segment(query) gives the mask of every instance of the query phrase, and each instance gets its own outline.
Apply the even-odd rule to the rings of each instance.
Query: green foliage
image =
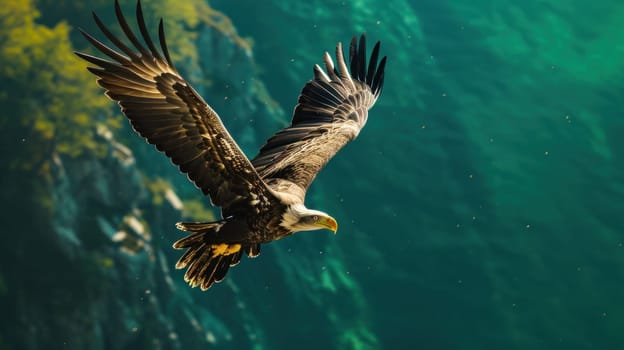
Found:
[[[152,179],[144,175],[142,181],[144,183],[149,192],[149,194],[153,205],[162,205],[165,200],[167,191],[171,190],[172,186],[170,182],[164,179],[159,177]]]
[[[195,198],[182,200],[182,213],[183,217],[199,221],[215,221],[215,215],[213,211],[205,206],[200,199],[204,197],[199,197]],[[158,206],[163,204],[166,200],[168,191],[172,191],[173,187],[169,181],[159,177],[152,179],[144,175],[142,180],[149,192],[149,194],[152,204]]]
[[[69,39],[70,27],[63,21],[51,28],[34,22],[40,15],[32,1],[7,0],[0,9],[0,86],[4,90],[0,97],[0,127],[25,143],[21,149],[26,153],[14,160],[19,162],[19,166],[29,168],[43,164],[53,152],[57,152],[71,156],[78,156],[86,151],[98,153],[102,152],[102,146],[95,141],[94,135],[96,122],[106,120],[107,125],[114,128],[119,126],[119,120],[112,119],[108,108],[109,103],[94,83],[94,78],[85,70],[86,66],[75,56]]]
[[[210,209],[204,206],[200,200],[196,199],[191,199],[187,200],[183,200],[183,217],[191,219],[195,221],[215,221],[215,216],[214,212]]]
[[[251,40],[240,37],[237,33],[229,17],[221,12],[214,9],[205,2],[200,0],[182,2],[176,1],[161,1],[148,4],[152,9],[156,17],[162,17],[166,18],[167,42],[176,44],[176,50],[171,53],[174,61],[183,62],[189,59],[193,61],[197,61],[197,49],[195,41],[197,37],[197,32],[188,30],[188,28],[198,29],[203,25],[210,26],[228,37],[235,43],[246,51],[251,51]]]

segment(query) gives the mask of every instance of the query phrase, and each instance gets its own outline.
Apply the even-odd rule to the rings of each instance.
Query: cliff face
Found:
[[[157,334],[154,340],[156,348],[170,348],[176,341],[166,335],[176,330],[170,319],[156,316],[162,315],[164,306],[159,298],[171,290],[171,284],[166,282],[168,275],[159,262],[163,257],[153,241],[153,235],[159,231],[151,231],[144,222],[143,212],[152,213],[141,203],[146,194],[130,151],[113,140],[107,131],[101,130],[104,136],[97,140],[106,146],[104,157],[85,157],[69,159],[53,154],[49,179],[41,189],[49,198],[49,212],[44,221],[26,223],[33,230],[14,232],[12,241],[14,246],[12,263],[19,267],[11,278],[6,281],[9,300],[15,301],[9,308],[16,317],[12,331],[5,334],[9,345],[32,349],[65,347],[79,349],[125,348],[145,334]],[[176,217],[174,209],[160,211],[171,219]],[[26,211],[18,216],[29,216]]]
[[[90,125],[67,125],[92,140],[95,146],[82,148],[77,152],[68,152],[58,144],[64,142],[56,125],[50,125],[51,142],[40,145],[46,138],[22,126],[20,119],[1,118],[6,131],[14,131],[15,135],[4,134],[2,154],[8,168],[2,179],[4,209],[0,217],[5,224],[1,235],[0,276],[0,349],[125,349],[134,348],[159,349],[204,348],[214,346],[236,349],[249,348],[259,332],[254,326],[255,317],[239,296],[234,281],[218,287],[222,292],[210,294],[190,290],[182,280],[182,274],[171,270],[180,254],[170,246],[181,234],[173,225],[184,217],[198,219],[214,217],[216,213],[206,208],[207,203],[167,159],[134,135],[125,121],[110,127],[98,121],[120,114],[113,103],[106,101]],[[203,94],[210,96],[216,109],[223,110],[230,128],[241,135],[242,145],[256,145],[255,135],[247,123],[256,116],[275,121],[281,112],[265,91],[262,82],[255,80],[256,70],[250,49],[245,41],[238,37],[225,16],[197,1],[192,8],[199,14],[191,29],[186,29],[191,40],[178,47],[181,70]],[[50,108],[45,99],[36,100],[24,93],[17,105],[30,104],[32,110]],[[180,26],[189,24],[173,17],[169,22],[172,36],[181,35]],[[41,21],[53,26],[55,11],[43,0],[38,6],[52,10]],[[153,15],[166,10],[166,4],[152,3],[148,9]],[[22,14],[36,18],[34,4],[28,3]],[[47,27],[25,20],[35,30],[45,31]],[[41,73],[34,66],[28,74],[37,76]],[[61,56],[71,61],[71,48]],[[65,3],[65,12],[79,10]],[[95,78],[90,77],[84,81],[94,85]],[[10,82],[11,76],[3,76],[3,83]],[[10,30],[9,22],[3,22],[4,30]],[[76,38],[76,47],[85,44]],[[105,100],[100,91],[96,99]],[[34,162],[31,152],[38,152]],[[75,150],[84,146],[73,144]]]
[[[79,141],[89,143],[85,146],[70,140],[64,149],[57,146],[63,140],[57,124],[51,124],[51,141],[37,164],[25,168],[15,165],[2,184],[8,187],[2,198],[15,204],[1,213],[8,224],[2,241],[6,251],[0,259],[0,303],[6,311],[0,327],[0,348],[124,349],[129,348],[170,349],[218,346],[222,348],[285,347],[307,337],[310,347],[330,347],[335,343],[347,348],[376,345],[375,335],[368,329],[365,303],[359,289],[340,262],[340,251],[325,234],[311,235],[299,242],[283,245],[278,249],[264,247],[261,259],[250,261],[246,259],[230,272],[225,282],[205,293],[190,289],[182,280],[183,272],[171,270],[180,254],[170,246],[181,234],[173,225],[182,218],[198,220],[218,215],[168,160],[134,134],[115,106],[95,91],[97,95],[86,97],[77,92],[76,100],[98,101],[89,123],[65,125],[84,135]],[[270,96],[262,80],[250,44],[238,36],[226,16],[198,1],[173,12],[168,3],[153,2],[145,6],[147,13],[154,16],[165,16],[171,50],[180,70],[221,115],[225,124],[248,155],[252,156],[270,134],[288,123],[289,116]],[[83,10],[78,4],[60,4],[41,1],[36,4],[29,3],[33,14],[37,5],[43,13],[35,27],[43,31],[61,21],[87,28],[96,27],[79,16],[67,19],[64,14]],[[105,22],[114,23],[109,4],[97,3],[94,8]],[[80,48],[86,43],[68,30],[62,40],[71,39],[71,45]],[[25,145],[39,151],[38,139],[24,138]],[[84,90],[93,84],[94,77],[84,78]],[[34,151],[25,147],[21,157],[25,158]],[[331,258],[323,259],[323,253],[334,251]],[[68,41],[64,57],[72,53]],[[25,97],[23,103],[34,103],[33,98]],[[43,101],[36,108],[51,108]],[[31,74],[42,74],[33,67]]]

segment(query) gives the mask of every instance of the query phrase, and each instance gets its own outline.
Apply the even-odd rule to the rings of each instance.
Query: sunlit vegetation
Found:
[[[182,212],[182,217],[195,221],[215,221],[215,215],[213,210],[204,205],[201,199],[196,198],[181,200]],[[159,177],[151,178],[144,176],[142,180],[149,192],[150,200],[152,204],[158,206],[163,205],[168,198],[168,192],[173,190],[172,184],[168,181]],[[172,205],[176,206],[173,202]]]
[[[15,167],[44,169],[54,152],[73,157],[89,152],[103,155],[103,146],[94,136],[96,124],[102,123],[113,129],[118,128],[122,120],[118,113],[113,113],[114,105],[103,96],[102,92],[94,83],[94,77],[87,72],[85,63],[72,55],[75,48],[70,40],[71,22],[53,20],[60,17],[58,8],[63,9],[65,17],[78,22],[86,16],[69,16],[66,12],[83,11],[84,4],[69,2],[58,3],[26,1],[6,0],[0,10],[0,84],[3,88],[0,94],[0,126],[10,137],[2,142],[11,143],[2,149],[20,149],[4,159],[10,159],[10,166]],[[250,49],[249,42],[239,37],[228,18],[201,1],[178,3],[165,1],[146,4],[146,9],[153,13],[152,17],[167,16],[167,32],[170,42],[176,42],[176,50],[171,53],[179,61],[196,61],[198,53],[195,45],[196,33],[186,29],[196,28],[201,24],[213,26],[246,50]],[[36,5],[46,9],[46,16],[42,19]],[[105,19],[112,18],[110,11],[99,11]],[[56,24],[48,26],[37,22]],[[99,2],[93,6],[103,6]],[[175,5],[175,11],[170,10]]]
[[[252,41],[248,38],[243,38],[238,35],[229,17],[219,11],[212,8],[204,1],[198,0],[181,2],[177,1],[163,1],[150,4],[154,11],[155,16],[159,18],[166,17],[167,33],[168,41],[176,43],[179,56],[186,56],[193,54],[190,52],[196,51],[196,47],[192,41],[196,36],[188,34],[188,29],[199,30],[202,25],[211,27],[223,34],[247,52],[251,52]],[[175,53],[172,53],[173,57],[175,61]]]
[[[3,88],[0,97],[0,128],[9,135],[2,142],[12,143],[3,148],[3,151],[12,150],[6,159],[11,159],[11,167],[19,166],[28,169],[43,166],[55,152],[73,157],[78,156],[86,152],[102,153],[101,145],[94,138],[95,124],[104,123],[113,128],[118,127],[120,119],[112,117],[107,100],[103,97],[82,63],[72,53],[73,49],[69,39],[70,26],[66,23],[61,21],[52,28],[36,23],[39,13],[35,8],[32,1],[7,0],[0,9],[0,76],[0,84]]]
[[[215,213],[199,190],[178,199],[173,186],[185,180],[172,165],[169,172],[151,160],[163,156],[153,151],[142,153],[142,140],[131,132],[117,105],[105,97],[94,76],[85,69],[87,65],[73,54],[75,50],[94,53],[77,29],[82,28],[107,42],[94,23],[89,13],[94,10],[113,33],[120,34],[113,8],[113,0],[74,1],[66,0],[5,0],[0,8],[0,166],[4,169],[2,199],[7,205],[2,215],[4,226],[0,246],[6,247],[0,257],[0,308],[8,317],[0,318],[0,350],[53,343],[48,339],[70,339],[74,348],[98,348],[94,344],[127,344],[127,324],[137,325],[146,338],[132,341],[134,348],[151,348],[159,338],[165,348],[204,346],[203,329],[175,325],[162,334],[157,333],[170,310],[183,310],[186,300],[143,303],[146,289],[162,296],[170,293],[172,283],[166,266],[171,244],[166,244],[166,251],[159,250],[173,228],[169,217],[181,216],[190,221],[215,220]],[[239,38],[229,19],[200,0],[181,2],[156,0],[142,2],[152,37],[157,37],[157,20],[163,16],[171,53],[180,70],[198,89],[209,88],[211,72],[198,69],[203,48],[196,45],[200,34],[212,35],[237,53],[249,53],[250,41]],[[119,0],[131,25],[135,26],[134,11],[136,0]],[[190,313],[176,311],[172,319],[196,317]],[[255,98],[271,99],[259,85]],[[171,339],[171,328],[181,332],[180,341]],[[32,329],[39,330],[36,338],[27,333]],[[129,145],[132,153],[118,147],[122,144]],[[118,308],[126,311],[110,313],[104,311]],[[247,64],[250,55],[238,55]],[[135,175],[142,172],[140,185]],[[137,254],[119,254],[120,250]]]
[[[142,180],[149,192],[152,204],[157,205],[161,205],[165,202],[166,198],[167,191],[171,190],[172,186],[170,182],[162,178],[158,177],[153,179],[143,175]]]
[[[215,215],[213,211],[205,206],[200,200],[195,199],[183,200],[183,217],[187,218],[194,221],[215,221]]]

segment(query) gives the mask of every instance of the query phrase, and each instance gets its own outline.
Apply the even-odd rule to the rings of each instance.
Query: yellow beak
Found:
[[[338,227],[337,223],[335,219],[331,217],[322,217],[318,220],[317,224],[322,228],[325,228],[332,231],[335,234],[337,231]]]

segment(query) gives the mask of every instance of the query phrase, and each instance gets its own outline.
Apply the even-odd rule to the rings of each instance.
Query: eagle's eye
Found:
[[[308,225],[313,225],[317,223],[320,218],[319,215],[309,215],[302,217],[300,220],[300,222]]]

